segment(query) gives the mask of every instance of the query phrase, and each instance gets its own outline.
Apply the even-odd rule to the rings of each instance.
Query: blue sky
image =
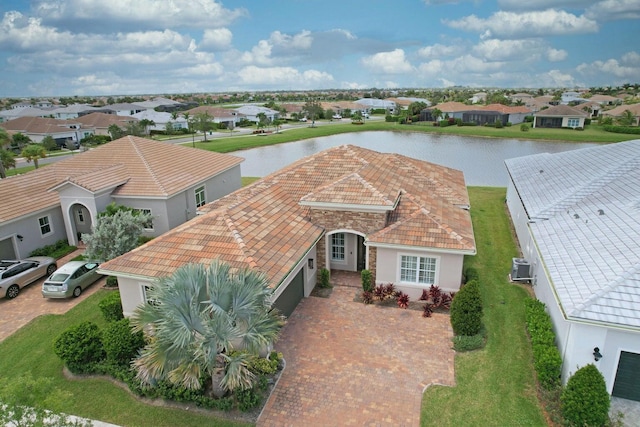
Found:
[[[640,82],[640,0],[472,0],[360,0],[259,0],[233,1],[191,0],[1,0],[0,5],[0,97],[144,94],[281,90],[396,88],[443,88],[451,86],[519,88],[561,88],[607,86]]]

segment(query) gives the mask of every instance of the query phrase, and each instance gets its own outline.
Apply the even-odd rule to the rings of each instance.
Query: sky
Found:
[[[196,0],[4,0],[0,1],[0,97],[33,97],[162,94],[254,91],[348,89],[445,88],[450,86],[513,88],[565,88],[615,86],[627,83],[640,83],[640,0],[339,0],[246,0],[230,1]]]

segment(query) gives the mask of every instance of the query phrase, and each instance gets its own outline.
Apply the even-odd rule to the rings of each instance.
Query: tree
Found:
[[[269,122],[267,117],[265,113],[262,112],[257,114],[258,121],[257,125],[258,129],[261,129],[267,127]]]
[[[120,138],[124,136],[124,132],[118,125],[114,124],[113,124],[108,127],[108,132],[113,140],[119,139]]]
[[[431,114],[435,122],[438,122],[440,117],[442,116],[442,111],[437,108],[433,108],[431,111]]]
[[[316,119],[320,118],[323,112],[320,104],[318,101],[310,100],[304,106],[302,111],[305,112],[306,116],[312,121],[312,128],[314,125]]]
[[[253,377],[246,364],[249,357],[269,347],[276,339],[283,322],[282,317],[271,309],[270,297],[272,292],[265,274],[248,269],[232,270],[231,265],[215,259],[208,267],[202,264],[189,264],[181,267],[170,276],[159,279],[148,291],[147,297],[155,303],[139,306],[130,319],[135,331],[153,331],[153,337],[132,364],[137,370],[137,377],[146,384],[152,384],[158,380],[164,379],[189,389],[201,389],[200,378],[205,374],[211,377],[214,395],[221,396],[225,391],[242,390],[252,387]]]
[[[193,128],[196,130],[204,133],[204,141],[207,141],[206,133],[212,130],[214,123],[213,124],[214,117],[209,114],[206,110],[205,112],[198,113],[194,116],[193,123]]]
[[[284,122],[283,120],[279,119],[274,119],[272,122],[272,124],[275,128],[276,133],[278,133]]]
[[[474,279],[465,284],[455,296],[451,304],[450,315],[450,320],[454,332],[456,336],[473,336],[480,332],[482,325],[482,301],[478,282]]]
[[[359,110],[357,110],[352,116],[352,122],[355,123],[362,123],[363,121],[363,116],[361,111]]]
[[[99,215],[94,226],[92,234],[82,234],[81,239],[86,245],[85,257],[101,261],[110,260],[131,250],[138,246],[138,240],[145,228],[152,219],[151,215],[137,211],[130,210],[130,208],[116,209],[114,215]]]
[[[621,116],[617,118],[617,121],[619,125],[624,126],[631,126],[635,123],[636,119],[631,111],[627,109],[623,112]]]
[[[415,115],[419,115],[422,110],[426,108],[427,108],[427,104],[425,102],[419,101],[415,101],[417,102],[412,102],[408,107],[409,115],[413,116]]]
[[[16,164],[15,158],[14,154],[10,151],[0,148],[0,179],[6,178],[6,170],[13,167],[15,168]]]
[[[149,135],[150,131],[149,129],[151,126],[155,126],[157,124],[152,120],[148,119],[144,118],[146,119],[142,119],[139,121],[139,125],[143,127],[145,135]]]
[[[326,110],[325,111],[325,117],[329,119],[330,120],[332,120],[335,113],[333,109],[329,108]]]
[[[32,140],[27,136],[21,133],[18,133],[13,135],[12,139],[11,148],[17,151],[21,151],[23,148],[32,143]]]
[[[54,139],[51,135],[46,135],[41,142],[42,146],[48,151],[52,151],[57,149],[59,147],[58,146]]]
[[[38,159],[46,157],[46,149],[42,145],[36,144],[30,144],[23,149],[21,153],[21,157],[25,158],[25,159],[29,164],[32,160],[36,169],[38,169]]]

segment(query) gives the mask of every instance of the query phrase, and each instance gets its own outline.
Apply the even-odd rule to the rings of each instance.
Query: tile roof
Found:
[[[539,111],[534,115],[539,116],[549,117],[554,116],[552,117],[561,116],[559,117],[568,116],[577,116],[588,117],[588,113],[579,109],[571,107],[567,105],[558,105]]]
[[[73,119],[73,122],[80,122],[84,127],[102,128],[107,128],[114,124],[120,127],[126,127],[129,123],[138,121],[137,118],[130,116],[120,116],[113,114],[108,114],[100,112],[96,112]]]
[[[309,205],[314,203],[335,204],[335,209],[362,210],[372,206],[386,208],[394,213],[388,227],[367,237],[371,245],[427,246],[436,249],[475,253],[475,244],[468,207],[468,197],[462,172],[441,166],[395,154],[384,154],[354,146],[346,145],[329,149],[302,159],[252,184],[202,207],[202,215],[126,254],[102,265],[103,271],[154,278],[170,274],[182,264],[193,262],[208,262],[218,257],[236,267],[250,267],[265,272],[274,286],[280,283],[305,254],[324,233],[323,228],[310,222]]]
[[[49,190],[68,182],[93,191],[118,185],[112,194],[123,196],[156,197],[167,198],[212,176],[236,166],[244,160],[239,157],[194,149],[138,137],[127,136],[88,151],[51,164],[28,173],[0,180],[0,223],[12,220],[26,214],[59,205],[58,193]]]
[[[437,104],[427,109],[433,110],[435,108],[439,109],[441,112],[446,113],[456,112],[467,111],[475,108],[464,103],[451,101]]]
[[[75,119],[71,120],[67,120],[48,118],[23,116],[0,124],[0,126],[8,130],[34,134],[52,134],[73,132],[77,130],[69,127],[78,122]]]
[[[542,154],[506,160],[507,168],[530,218],[535,221],[529,224],[563,310],[569,318],[601,322],[640,328],[640,202],[640,140],[635,140],[554,154]]]

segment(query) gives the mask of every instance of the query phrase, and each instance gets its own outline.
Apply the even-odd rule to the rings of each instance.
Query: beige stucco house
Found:
[[[99,213],[111,202],[148,212],[154,217],[145,235],[158,236],[196,216],[198,208],[241,187],[240,163],[244,160],[235,156],[204,151],[132,136],[127,136],[91,150],[24,174],[0,180],[0,259],[24,258],[35,249],[66,238],[72,246],[77,244],[81,233],[89,233]]]
[[[145,291],[158,278],[170,274],[186,263],[209,263],[217,257],[237,268],[248,267],[265,273],[273,289],[273,304],[287,316],[303,297],[309,296],[316,283],[317,271],[323,268],[356,272],[369,268],[377,284],[393,283],[413,299],[418,299],[423,290],[434,284],[446,291],[456,291],[460,287],[464,255],[475,255],[475,243],[469,210],[469,202],[463,174],[456,170],[396,154],[385,154],[349,145],[326,150],[300,160],[254,183],[203,207],[201,215],[136,249],[102,265],[101,272],[118,278],[125,316],[130,315],[137,306],[146,300]]]

